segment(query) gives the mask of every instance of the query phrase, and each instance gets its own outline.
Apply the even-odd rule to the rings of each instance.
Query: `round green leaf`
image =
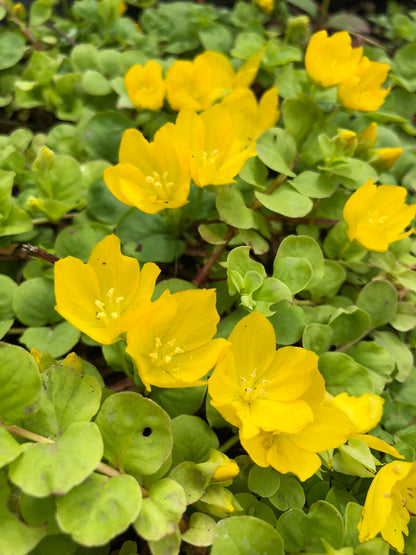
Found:
[[[312,210],[313,203],[310,198],[300,193],[290,185],[285,183],[270,194],[255,192],[255,195],[257,199],[263,206],[276,213],[292,218],[304,217]]]
[[[7,430],[6,428],[0,426],[0,468],[4,466],[12,461],[20,455],[21,451],[21,446]]]
[[[148,493],[148,497],[144,499],[140,513],[134,523],[134,527],[138,534],[147,540],[158,541],[163,537],[173,533],[176,529],[187,505],[185,492],[181,485],[169,478],[165,478],[152,485]]]
[[[109,82],[102,74],[97,71],[93,70],[87,70],[82,77],[81,83],[83,88],[86,93],[95,96],[104,96],[112,92],[112,88]]]
[[[322,251],[318,243],[313,238],[306,236],[301,236],[289,235],[281,242],[274,261],[274,267],[280,258],[290,257],[303,258],[309,261],[313,270],[313,275],[307,287],[313,287],[319,283],[324,274],[324,263]]]
[[[404,382],[407,378],[413,367],[413,357],[412,353],[405,343],[396,334],[386,331],[375,331],[374,336],[375,342],[379,345],[385,348],[395,361],[397,368],[397,372],[395,375],[395,379],[400,382]]]
[[[20,342],[24,344],[28,349],[37,348],[40,352],[47,351],[54,357],[59,357],[67,353],[78,343],[81,333],[79,330],[67,322],[61,322],[53,328],[47,327],[33,327],[27,328],[20,338]]]
[[[83,481],[94,471],[103,456],[103,443],[98,427],[93,422],[77,422],[70,425],[64,433],[56,442],[37,444],[28,443],[24,445],[22,455],[10,464],[9,476],[12,481],[26,493],[35,497],[44,497],[52,494],[61,495],[67,492],[75,486]]]
[[[360,291],[356,302],[357,306],[368,313],[371,318],[371,323],[373,327],[378,327],[388,323],[395,315],[397,307],[397,292],[395,288],[390,282],[378,280],[369,283]]]
[[[333,331],[332,339],[333,345],[345,345],[360,337],[367,331],[371,330],[371,320],[368,313],[355,306],[343,308],[337,309],[332,315],[329,324]]]
[[[202,498],[205,493],[205,490],[210,481],[207,475],[203,473],[201,469],[194,462],[186,461],[176,466],[170,473],[169,477],[179,483],[183,488],[185,492],[187,503],[188,505],[194,503]]]
[[[18,287],[14,280],[13,280],[8,276],[4,275],[0,275],[0,320],[6,320],[14,318],[13,303],[13,297]]]
[[[14,294],[13,305],[16,316],[22,323],[28,326],[44,326],[45,324],[52,323],[60,319],[59,315],[54,310],[55,304],[55,300],[53,282],[41,277],[26,280],[21,284]]]
[[[288,286],[292,294],[294,294],[306,288],[310,281],[313,273],[312,267],[309,261],[303,258],[287,257],[279,257],[276,261],[273,268],[273,276],[278,279],[279,279]]]
[[[132,127],[132,123],[130,119],[118,112],[107,111],[98,113],[91,118],[85,128],[84,137],[85,142],[92,151],[95,156],[109,161],[112,163],[117,163],[118,151],[122,134],[127,129]]]
[[[36,411],[39,403],[41,384],[38,368],[32,356],[22,348],[4,343],[0,343],[0,419],[9,422],[15,421],[25,417]]]
[[[275,514],[272,508],[261,501],[254,495],[247,493],[237,493],[234,498],[242,508],[242,513],[248,515],[256,517],[268,523],[274,527],[277,521]]]
[[[219,443],[217,436],[207,423],[200,418],[188,415],[181,415],[172,420],[173,445],[172,456],[172,466],[174,467],[181,462],[186,460],[198,463],[204,462],[208,459],[211,448],[218,449]]]
[[[171,418],[173,418],[182,414],[195,414],[201,407],[205,397],[207,386],[203,386],[184,388],[158,388],[152,386],[151,398],[167,412]]]
[[[325,198],[331,196],[335,189],[335,182],[331,177],[324,174],[310,171],[304,171],[295,178],[290,183],[298,192],[309,197],[316,198]]]
[[[292,163],[296,155],[296,144],[294,138],[286,131],[280,128],[274,128],[266,131],[262,134],[256,142],[256,150],[258,158],[269,168],[277,172],[292,177],[296,176],[289,167]]]
[[[304,348],[313,351],[317,354],[320,355],[329,350],[332,343],[332,334],[333,332],[331,327],[325,324],[315,323],[308,323],[304,329],[302,339],[302,344]]]
[[[91,44],[79,44],[72,49],[70,57],[72,66],[76,72],[83,72],[92,69],[99,69],[99,51]]]
[[[248,488],[254,493],[263,497],[271,497],[278,491],[280,484],[280,474],[271,467],[264,468],[254,465],[250,470],[248,476]]]
[[[189,523],[189,527],[182,535],[182,539],[189,544],[197,546],[208,546],[213,544],[215,534],[216,522],[209,516],[203,513],[196,512],[191,515]]]
[[[0,70],[12,67],[22,58],[26,50],[26,42],[24,37],[19,33],[2,29],[0,32]]]
[[[359,396],[364,393],[373,392],[373,385],[370,374],[368,369],[355,361],[351,357],[344,353],[331,351],[321,355],[319,359],[319,369],[325,380],[326,386],[328,390],[333,396],[346,391],[351,395]]]
[[[97,236],[94,230],[89,226],[68,226],[59,233],[56,238],[55,247],[56,256],[60,258],[71,256],[81,259],[83,262],[87,262],[92,249],[95,245],[97,241]]]
[[[94,219],[106,224],[117,224],[123,214],[127,212],[130,207],[127,206],[114,197],[101,178],[90,186],[87,193],[87,209]]]
[[[94,473],[89,478],[65,495],[56,499],[56,517],[60,527],[63,531],[71,535],[74,540],[84,546],[97,546],[106,544],[115,536],[123,532],[136,518],[140,510],[142,498],[139,483],[130,475],[121,475],[110,478]]]
[[[277,492],[273,495],[269,497],[270,502],[281,511],[285,511],[290,509],[301,508],[305,505],[305,493],[301,484],[295,477],[285,475],[281,475],[280,485]]]
[[[324,260],[324,270],[322,279],[317,284],[312,287],[308,287],[309,292],[311,293],[312,299],[318,299],[324,297],[332,297],[336,295],[339,289],[346,279],[346,271],[339,263],[333,260]]]
[[[237,516],[222,520],[217,523],[211,555],[284,555],[283,542],[279,533],[269,524],[255,517],[249,516]]]
[[[232,186],[230,186],[220,190],[217,196],[216,202],[216,206],[221,220],[226,223],[240,229],[247,229],[256,228],[255,212],[247,207],[243,196],[240,190]]]
[[[32,528],[27,526],[9,511],[7,504],[10,493],[10,488],[8,484],[6,474],[2,471],[0,474],[0,553],[4,554],[25,555],[33,549],[46,534],[46,528]]]
[[[396,313],[390,321],[391,326],[395,329],[399,331],[409,331],[416,327],[416,308],[413,303],[407,302],[399,302],[397,304]]]
[[[148,475],[153,474],[158,470],[169,456],[172,448],[172,437],[171,424],[168,414],[154,402],[134,392],[122,392],[110,396],[105,400],[95,421],[101,431],[104,442],[104,456],[116,467],[132,474]]]
[[[273,325],[276,335],[276,342],[280,345],[291,345],[296,343],[301,338],[305,324],[305,320],[304,313],[301,307],[290,303],[285,300],[278,303],[274,308],[275,313],[269,318],[270,321]]]

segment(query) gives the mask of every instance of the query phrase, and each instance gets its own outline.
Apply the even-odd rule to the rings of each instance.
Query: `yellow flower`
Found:
[[[318,357],[314,352],[298,347],[284,347],[276,351],[276,340],[273,326],[264,316],[257,312],[253,312],[238,322],[230,336],[231,347],[218,362],[209,381],[209,392],[212,404],[228,422],[240,428],[241,439],[249,439],[259,433],[261,429],[267,432],[277,431],[292,434],[300,432],[314,420],[313,409],[324,397],[324,380],[318,370]]]
[[[127,351],[135,362],[140,378],[149,391],[151,386],[175,388],[201,385],[205,383],[202,379],[216,363],[221,353],[228,343],[225,339],[213,339],[219,319],[215,304],[216,296],[215,290],[190,289],[170,295],[165,294],[153,304],[145,319],[137,320],[127,333]]]
[[[399,147],[394,147],[392,148],[381,148],[374,151],[374,157],[370,160],[371,164],[375,167],[378,172],[382,172],[394,165],[402,153],[403,149]]]
[[[404,458],[396,449],[383,440],[367,434],[367,432],[373,429],[378,423],[382,416],[382,408],[384,403],[384,399],[374,394],[368,393],[364,394],[359,397],[350,396],[348,393],[342,393],[328,401],[329,405],[341,410],[346,414],[353,424],[353,429],[351,437],[355,437],[363,441],[371,448],[391,455],[400,458]]]
[[[54,266],[56,307],[57,312],[73,325],[96,341],[105,344],[110,344],[119,340],[122,333],[126,332],[149,304],[160,269],[153,263],[146,263],[141,270],[137,259],[121,255],[119,239],[114,235],[108,235],[93,248],[87,264],[76,258],[69,256],[57,261]]]
[[[232,480],[236,476],[239,474],[240,470],[237,463],[222,452],[211,448],[208,460],[205,462],[197,466],[202,469],[210,468],[212,473],[211,478],[211,482],[220,482]]]
[[[129,129],[124,132],[122,137],[119,154],[119,165],[104,169],[104,181],[114,196],[127,205],[136,207],[149,214],[154,214],[166,208],[177,208],[186,205],[190,187],[190,176],[189,165],[186,153],[178,148],[178,139],[175,126],[168,122],[155,134],[154,141],[149,143],[137,129]]]
[[[305,56],[305,67],[308,74],[312,79],[325,87],[329,87],[340,83],[351,75],[356,69],[362,55],[362,47],[356,48],[352,48],[350,35],[346,31],[338,32],[328,38],[327,32],[323,30],[313,34],[308,45]]]
[[[189,155],[191,174],[194,181],[200,188],[208,185],[224,185],[234,182],[234,178],[241,170],[245,162],[248,158],[256,155],[254,143],[246,148],[246,139],[244,126],[242,122],[237,122],[232,115],[232,110],[218,104],[208,109],[199,115],[189,110],[183,110],[179,113],[176,123],[177,130],[184,148],[188,151]]]
[[[140,109],[147,109],[157,111],[163,106],[165,94],[165,86],[162,75],[162,67],[155,61],[151,60],[144,65],[136,64],[131,67],[127,72],[124,79],[125,84],[128,95],[134,106]]]
[[[394,547],[398,552],[403,553],[404,545],[403,534],[408,535],[408,523],[410,519],[410,514],[416,514],[416,463],[395,461],[384,466],[377,474],[373,480],[368,492],[358,527],[359,533],[359,541],[364,542],[373,538],[380,532],[385,541]]]
[[[168,102],[173,109],[178,111],[184,108],[196,111],[204,110],[210,106],[218,99],[231,90],[234,74],[234,70],[228,58],[219,52],[207,51],[197,56],[193,61],[176,60],[166,73],[166,86]]]
[[[261,62],[262,56],[262,52],[258,53],[250,58],[244,63],[240,67],[235,74],[232,81],[232,89],[242,88],[246,88],[250,86],[253,82],[256,76]]]
[[[302,482],[314,475],[319,469],[321,465],[321,460],[317,453],[340,446],[346,442],[353,430],[351,422],[343,412],[335,407],[321,405],[313,408],[313,420],[301,431],[297,433],[266,432],[261,430],[259,434],[249,438],[243,438],[240,432],[241,444],[256,464],[263,467],[271,466],[281,473],[293,472]]]
[[[357,153],[365,152],[374,147],[376,139],[377,131],[377,124],[374,122],[372,122],[362,131],[358,135],[358,142],[356,152]]]
[[[405,199],[407,192],[404,187],[393,185],[384,185],[376,186],[370,178],[365,184],[352,194],[345,204],[343,215],[348,227],[347,234],[350,241],[355,239],[368,249],[379,252],[385,252],[388,248],[390,243],[403,239],[413,233],[414,228],[406,232],[402,231],[410,224],[416,213],[416,205],[405,205]]]
[[[352,110],[367,111],[375,111],[383,104],[385,99],[391,88],[384,89],[380,87],[386,79],[390,66],[387,64],[371,61],[364,55],[354,73],[346,77],[338,86],[338,99],[344,106]]]
[[[257,4],[264,13],[269,14],[273,11],[274,7],[274,0],[256,0],[256,2]]]
[[[277,87],[273,87],[264,93],[258,103],[253,92],[247,88],[242,88],[236,89],[229,94],[221,101],[221,105],[227,107],[232,116],[243,130],[243,134],[246,138],[246,142],[255,141],[262,132],[274,126],[278,119],[280,114],[278,107],[278,91]]]

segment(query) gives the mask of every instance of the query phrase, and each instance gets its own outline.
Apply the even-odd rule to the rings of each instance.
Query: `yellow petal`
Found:
[[[293,473],[303,482],[315,474],[319,469],[321,465],[321,460],[317,454],[301,448],[291,441],[291,436],[281,434],[273,435],[273,442],[268,454],[268,460],[271,466],[281,473]]]
[[[251,410],[253,419],[258,426],[266,431],[275,431],[284,432],[292,434],[296,434],[302,430],[313,421],[313,412],[307,403],[299,400],[292,401],[287,403],[283,403],[273,399],[273,400],[258,398],[251,405]]]
[[[397,458],[404,459],[404,458],[394,447],[390,445],[386,442],[374,436],[365,434],[358,434],[354,436],[362,440],[371,448],[391,455]]]
[[[332,399],[331,404],[344,412],[353,423],[356,433],[365,433],[372,429],[377,425],[381,418],[383,409],[384,399],[374,394],[369,393],[363,394],[359,397],[350,396],[348,393],[342,393]]]

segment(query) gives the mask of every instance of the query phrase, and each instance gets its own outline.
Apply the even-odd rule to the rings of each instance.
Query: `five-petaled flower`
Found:
[[[128,95],[134,106],[140,109],[149,109],[155,111],[160,109],[163,105],[165,94],[165,86],[162,75],[162,67],[156,61],[152,60],[143,65],[136,64],[131,67],[127,72],[124,79],[125,84]]]
[[[143,384],[150,390],[150,386],[178,388],[201,385],[207,382],[201,380],[214,366],[228,342],[223,338],[213,339],[219,319],[215,304],[216,300],[215,290],[191,289],[172,294],[165,293],[156,301],[152,303],[152,308],[146,314],[146,318],[137,320],[127,333],[127,351],[134,361]]]
[[[363,47],[355,48],[351,47],[351,38],[348,32],[344,31],[335,33],[329,38],[327,32],[323,30],[312,35],[305,54],[305,67],[308,74],[312,79],[325,87],[329,87],[340,83],[354,73],[361,58]]]
[[[121,255],[119,239],[114,235],[109,235],[95,245],[92,251],[87,264],[76,258],[69,256],[56,262],[54,268],[56,307],[57,312],[69,322],[94,340],[103,344],[110,344],[118,341],[121,337],[150,305],[150,301],[160,269],[153,263],[146,263],[141,270],[138,261],[134,258]]]
[[[414,230],[404,231],[416,214],[416,205],[405,205],[405,199],[407,191],[404,187],[393,185],[383,185],[377,186],[370,179],[349,197],[344,207],[343,215],[348,227],[347,234],[350,241],[356,240],[369,250],[384,252],[388,249],[390,243],[397,241],[409,236]]]
[[[190,187],[190,176],[189,165],[186,153],[178,147],[178,139],[175,126],[171,123],[167,123],[156,133],[153,142],[148,142],[140,131],[133,129],[128,129],[123,133],[119,153],[119,164],[105,169],[104,174],[104,179],[107,186],[116,198],[127,205],[136,207],[149,214],[154,214],[166,208],[172,209],[186,205]]]
[[[364,542],[373,538],[380,532],[384,539],[398,551],[403,554],[404,546],[403,534],[408,535],[408,523],[410,519],[410,514],[416,514],[416,463],[397,461],[387,464],[381,468],[373,480],[368,491],[358,528],[359,532],[359,541]]]

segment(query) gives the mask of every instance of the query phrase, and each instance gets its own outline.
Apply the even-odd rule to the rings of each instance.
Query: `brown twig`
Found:
[[[50,21],[47,21],[43,24],[50,29],[70,44],[75,47],[78,43],[75,41],[59,28],[52,22]]]
[[[28,244],[24,244],[20,246],[20,251],[25,258],[29,256],[42,259],[53,264],[59,260],[59,258],[52,254],[36,246]]]
[[[229,227],[223,245],[218,245],[214,248],[212,253],[196,277],[192,282],[199,287],[202,287],[203,284],[208,275],[211,268],[215,262],[216,262],[227,246],[234,234],[234,228]]]
[[[0,0],[0,4],[6,11],[10,20],[14,22],[18,27],[19,29],[26,37],[31,43],[36,50],[41,51],[43,50],[43,46],[36,38],[30,30],[15,14],[12,9],[4,0]]]

